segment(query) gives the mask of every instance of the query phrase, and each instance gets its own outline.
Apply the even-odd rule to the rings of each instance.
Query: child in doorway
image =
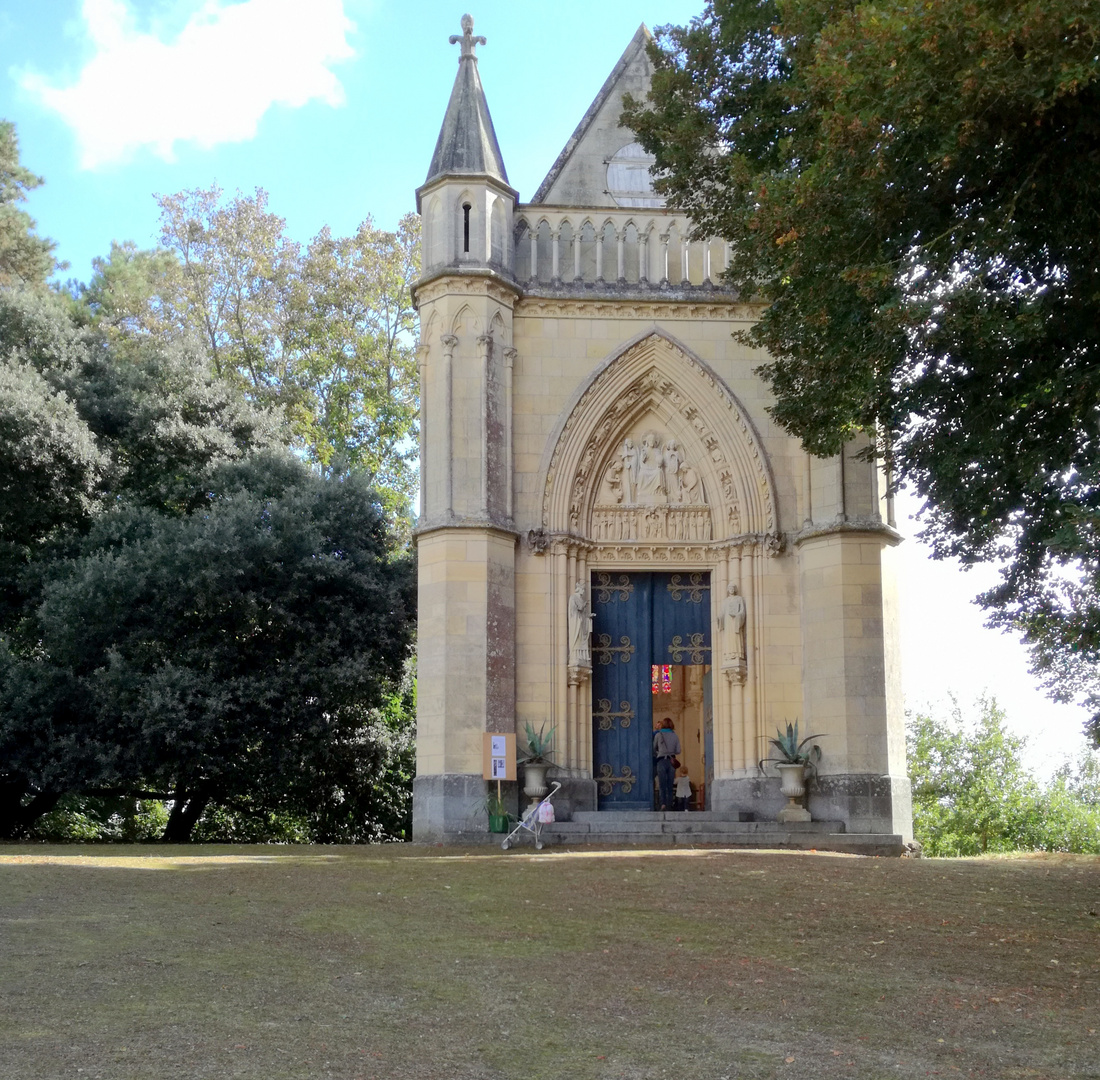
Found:
[[[674,792],[675,796],[675,810],[689,811],[692,798],[692,787],[687,767],[682,764],[677,773]]]

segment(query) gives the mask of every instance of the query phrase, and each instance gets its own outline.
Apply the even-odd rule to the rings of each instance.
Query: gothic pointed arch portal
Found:
[[[715,642],[714,652],[707,655],[708,691],[713,703],[713,759],[707,769],[715,777],[747,775],[763,735],[757,689],[762,682],[760,650],[764,561],[780,551],[774,484],[759,436],[741,403],[707,364],[664,331],[655,327],[615,350],[577,391],[551,437],[542,469],[542,525],[540,541],[552,553],[554,606],[563,613],[578,582],[588,591],[609,574],[680,574],[708,582],[703,619],[706,640]],[[601,704],[592,670],[602,655],[596,646],[589,656],[562,655],[555,718],[564,734],[563,763],[574,777],[598,780],[604,761],[596,762]],[[741,656],[728,662],[718,619],[719,603],[732,584],[745,599],[747,610]]]
[[[614,541],[718,542],[749,535],[763,539],[777,536],[774,486],[758,437],[744,409],[729,389],[706,364],[664,331],[653,329],[623,347],[605,361],[579,391],[551,441],[552,452],[544,470],[543,529],[552,534],[568,533],[599,542]]]

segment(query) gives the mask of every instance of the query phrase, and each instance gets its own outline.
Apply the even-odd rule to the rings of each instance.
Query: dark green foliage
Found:
[[[910,717],[907,734],[910,777],[913,785],[914,833],[928,855],[953,856],[1024,850],[1100,853],[1100,795],[1095,754],[1085,758],[1077,770],[1066,767],[1049,785],[1040,784],[1024,766],[1021,756],[1026,741],[1006,730],[1004,713],[994,700],[984,699],[979,704],[979,716],[975,724],[966,724],[957,705],[947,721],[920,714]]]
[[[0,289],[0,479],[9,509],[0,514],[0,836],[28,835],[43,814],[53,813],[40,829],[122,837],[111,814],[86,799],[172,800],[164,837],[184,840],[206,813],[275,835],[327,840],[369,840],[401,835],[407,824],[410,732],[399,681],[410,649],[414,606],[412,564],[400,556],[376,494],[363,475],[321,477],[281,449],[273,421],[212,376],[184,346],[160,347],[155,339],[111,339],[73,325],[60,302]]]
[[[869,434],[894,471],[926,500],[926,534],[938,555],[1004,560],[1003,584],[981,597],[996,624],[1021,632],[1052,695],[1100,702],[1100,244],[1100,6],[1093,0],[976,4],[960,0],[890,0],[878,4],[713,0],[688,28],[665,28],[650,103],[629,105],[626,117],[665,174],[659,184],[704,233],[732,240],[732,281],[768,304],[747,339],[774,357],[762,370],[777,394],[773,415],[814,454],[836,454],[859,433]]]

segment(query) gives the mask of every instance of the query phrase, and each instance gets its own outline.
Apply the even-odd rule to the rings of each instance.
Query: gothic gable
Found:
[[[649,89],[653,68],[645,48],[653,38],[647,27],[641,25],[532,199],[530,203],[557,206],[612,207],[619,205],[652,205],[654,201],[644,202],[644,192],[632,192],[632,176],[648,188],[648,159],[637,145],[634,134],[619,124],[624,94],[629,93],[638,98],[644,98]],[[622,191],[618,200],[611,192]]]

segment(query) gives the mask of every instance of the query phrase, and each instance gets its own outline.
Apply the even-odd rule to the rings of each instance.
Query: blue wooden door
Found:
[[[599,572],[592,575],[591,597],[593,614],[592,665],[594,767],[599,809],[652,810],[653,766],[651,748],[651,662],[652,582],[647,574],[610,574]]]
[[[693,665],[711,663],[709,573],[646,573],[634,574],[597,572],[592,575],[591,589],[593,612],[592,678],[594,758],[599,808],[603,809],[648,810],[653,809],[652,708],[651,667],[655,664]]]

